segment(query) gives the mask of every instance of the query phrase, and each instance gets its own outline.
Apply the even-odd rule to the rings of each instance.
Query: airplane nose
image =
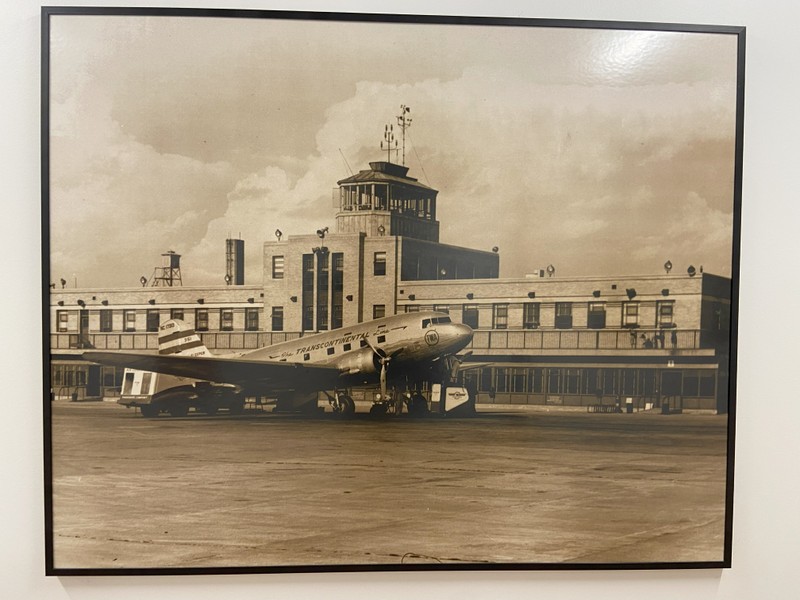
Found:
[[[472,341],[474,331],[468,326],[464,324],[455,324],[456,330],[456,334],[458,338],[466,342]]]

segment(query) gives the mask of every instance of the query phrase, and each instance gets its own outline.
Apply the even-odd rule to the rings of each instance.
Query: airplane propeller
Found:
[[[367,338],[364,339],[377,357],[381,366],[380,379],[381,399],[385,400],[387,396],[387,372],[390,361],[402,352],[402,347],[391,354],[387,354],[387,352],[381,348],[375,345]]]

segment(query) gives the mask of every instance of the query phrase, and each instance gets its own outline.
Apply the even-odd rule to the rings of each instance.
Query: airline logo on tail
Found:
[[[158,339],[159,345],[158,355],[171,355],[175,354],[183,356],[212,356],[211,352],[205,346],[196,332],[183,321],[175,320],[170,320],[160,326]]]

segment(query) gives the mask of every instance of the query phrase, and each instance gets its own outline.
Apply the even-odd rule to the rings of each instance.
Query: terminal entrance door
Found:
[[[97,397],[101,396],[101,377],[102,367],[98,365],[89,365],[88,370],[86,384],[86,397]]]

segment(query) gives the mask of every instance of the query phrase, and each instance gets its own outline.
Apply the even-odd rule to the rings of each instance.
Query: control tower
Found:
[[[385,161],[369,162],[370,168],[337,182],[339,186],[339,204],[336,220],[337,233],[349,233],[364,232],[368,237],[379,236],[400,236],[433,242],[439,242],[439,223],[436,219],[436,199],[438,191],[421,183],[416,179],[408,176],[408,167]]]

